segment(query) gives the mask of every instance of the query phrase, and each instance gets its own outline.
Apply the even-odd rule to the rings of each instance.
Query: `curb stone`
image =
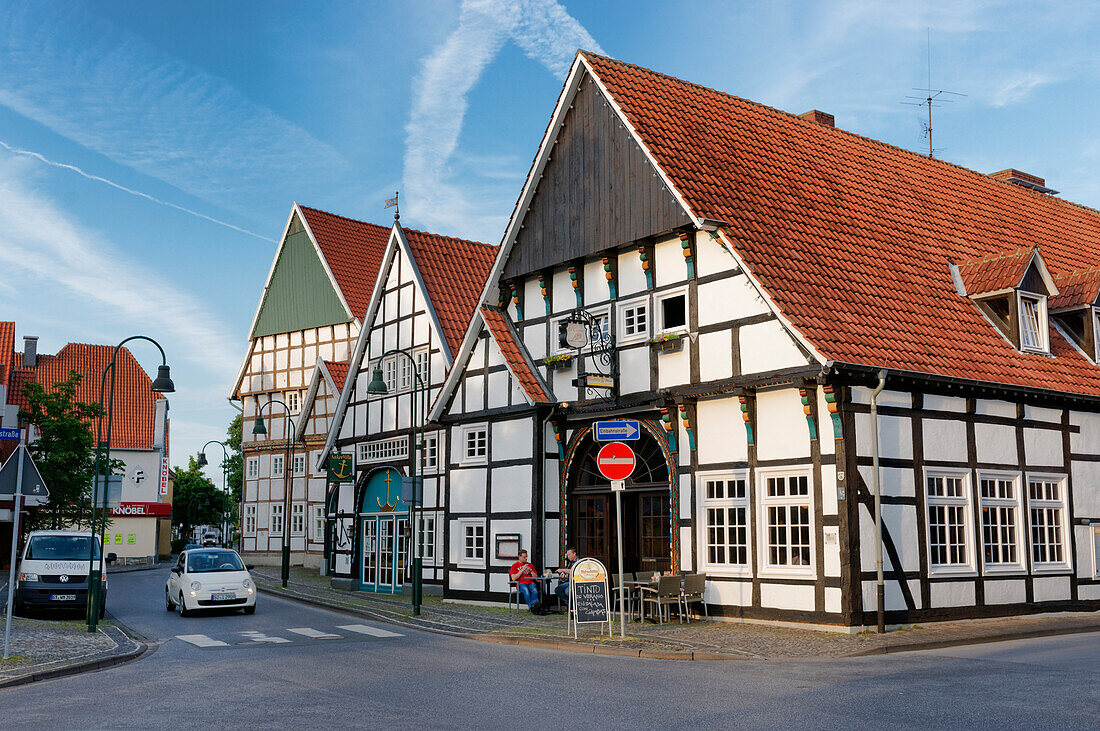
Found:
[[[963,646],[994,643],[1051,636],[1058,636],[1096,632],[1100,632],[1100,622],[1089,625],[1079,626],[1066,625],[1026,631],[937,641],[871,648],[847,655],[847,657],[865,657],[926,650],[932,650]]]

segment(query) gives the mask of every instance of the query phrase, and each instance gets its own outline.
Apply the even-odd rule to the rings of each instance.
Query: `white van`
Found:
[[[86,606],[90,571],[89,554],[94,539],[95,549],[92,560],[99,562],[101,546],[99,538],[86,531],[56,530],[31,531],[28,538],[16,573],[17,579],[14,601],[17,610],[46,607],[80,608]],[[105,571],[102,577],[100,615],[102,619],[105,610],[107,590],[107,579]],[[106,555],[107,563],[113,563],[116,558],[114,552]]]

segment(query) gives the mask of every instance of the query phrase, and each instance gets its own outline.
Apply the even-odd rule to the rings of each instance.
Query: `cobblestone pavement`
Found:
[[[82,620],[68,619],[64,620],[15,617],[12,622],[11,647],[12,656],[7,660],[0,660],[0,684],[23,676],[43,673],[112,657],[136,649],[137,645],[109,622],[101,624],[96,633],[88,633],[86,624]]]
[[[582,629],[578,642],[567,631],[566,617],[559,615],[539,616],[498,606],[481,606],[443,602],[439,596],[425,596],[420,617],[412,616],[408,597],[369,594],[332,589],[328,577],[319,576],[312,570],[293,568],[287,589],[282,589],[277,567],[258,567],[251,572],[262,590],[358,613],[365,616],[429,630],[506,642],[540,640],[592,646],[594,650],[618,648],[624,653],[693,652],[697,659],[841,657],[1051,634],[1100,630],[1100,613],[1073,613],[1051,616],[930,623],[895,630],[881,635],[871,632],[853,634],[745,623],[693,620],[690,624],[637,622],[628,619],[625,639],[620,639],[617,624],[612,638],[597,633],[596,624]]]

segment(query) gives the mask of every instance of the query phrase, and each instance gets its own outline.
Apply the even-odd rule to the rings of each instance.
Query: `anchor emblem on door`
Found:
[[[397,505],[399,498],[394,500],[394,502],[390,505],[390,493],[391,471],[387,469],[384,481],[386,484],[386,504],[382,503],[381,498],[376,498],[379,509],[385,512],[393,512]]]

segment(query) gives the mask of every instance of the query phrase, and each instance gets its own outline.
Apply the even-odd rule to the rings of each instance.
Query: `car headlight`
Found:
[[[36,573],[21,573],[19,579],[20,581],[39,582],[39,575]]]
[[[251,579],[247,578],[242,582],[242,586],[247,589],[253,587],[254,585]]]
[[[201,583],[196,581],[191,583],[191,589],[195,591],[201,589]]]

